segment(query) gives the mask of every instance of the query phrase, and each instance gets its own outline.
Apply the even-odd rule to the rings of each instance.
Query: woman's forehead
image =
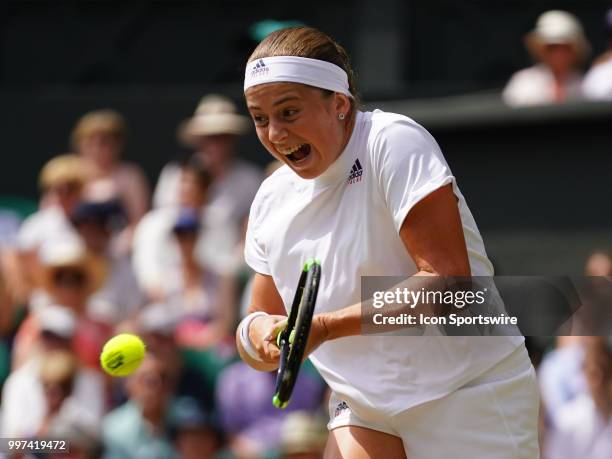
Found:
[[[250,87],[245,93],[246,100],[248,108],[263,108],[263,106],[270,106],[279,105],[288,100],[295,99],[302,100],[311,97],[315,91],[310,87],[301,83],[283,82],[276,82],[272,83],[266,83]]]

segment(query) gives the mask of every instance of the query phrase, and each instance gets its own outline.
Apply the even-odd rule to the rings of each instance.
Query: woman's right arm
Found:
[[[251,313],[259,311],[265,312],[268,316],[262,315],[254,318],[249,325],[248,334],[250,340],[262,361],[258,361],[249,356],[242,345],[240,335],[242,324],[237,328],[236,341],[239,354],[242,359],[253,368],[260,371],[273,371],[278,367],[279,349],[267,335],[269,331],[273,329],[275,324],[286,319],[286,311],[281,297],[271,276],[256,273],[253,282],[250,306],[248,312]]]

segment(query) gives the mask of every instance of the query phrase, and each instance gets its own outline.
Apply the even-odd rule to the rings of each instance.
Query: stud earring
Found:
[[[338,116],[338,119],[342,121],[343,120],[345,119],[345,115],[344,113],[340,113]]]

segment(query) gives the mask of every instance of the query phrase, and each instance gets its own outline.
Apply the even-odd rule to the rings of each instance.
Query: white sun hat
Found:
[[[250,120],[245,116],[238,114],[236,106],[229,98],[218,94],[211,94],[202,98],[192,118],[186,120],[178,127],[178,137],[181,142],[189,146],[193,146],[198,137],[223,134],[240,135],[246,134],[250,127]]]
[[[583,59],[589,55],[591,48],[582,26],[578,18],[572,14],[568,12],[560,10],[550,10],[540,15],[536,23],[536,27],[525,37],[526,45],[531,53],[538,57],[542,50],[543,46],[551,44],[568,44],[573,46],[579,56]]]

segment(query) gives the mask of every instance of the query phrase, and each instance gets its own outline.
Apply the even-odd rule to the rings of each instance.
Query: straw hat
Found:
[[[85,272],[87,281],[86,286],[88,293],[93,293],[101,287],[106,279],[107,271],[106,263],[101,259],[90,254],[81,240],[75,236],[67,235],[62,238],[52,239],[44,242],[39,249],[38,254],[40,265],[39,284],[48,291],[52,291],[56,288],[53,282],[53,276],[56,270],[62,268],[74,268],[81,269]]]
[[[536,28],[526,35],[525,40],[526,46],[532,55],[539,59],[545,45],[554,44],[568,44],[573,46],[578,56],[583,60],[589,55],[591,48],[582,26],[577,17],[568,12],[560,10],[551,10],[541,14],[536,23]]]
[[[224,134],[237,135],[242,135],[248,132],[250,125],[249,118],[238,114],[236,106],[230,99],[224,96],[216,94],[211,94],[202,98],[192,118],[186,120],[179,125],[178,132],[178,137],[180,142],[188,146],[193,146],[199,136],[204,136]]]
[[[89,167],[83,159],[77,155],[73,154],[64,154],[55,157],[48,161],[43,167],[39,175],[39,185],[41,189],[46,189],[54,186],[72,182],[84,185],[91,176]]]

